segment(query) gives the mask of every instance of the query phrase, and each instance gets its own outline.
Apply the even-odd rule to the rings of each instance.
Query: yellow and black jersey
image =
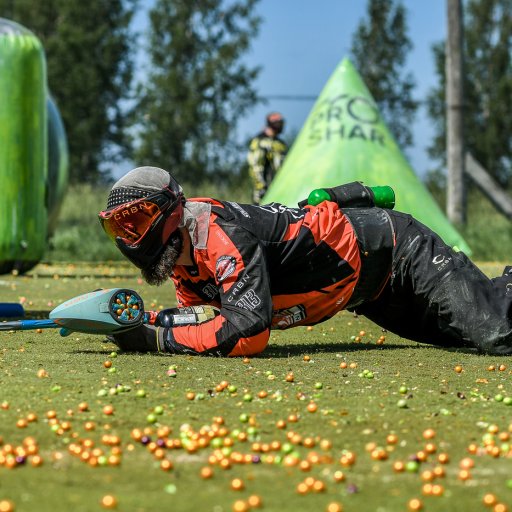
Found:
[[[286,143],[278,137],[271,137],[262,132],[251,140],[247,157],[249,168],[249,172],[253,185],[253,200],[255,204],[259,204],[261,200],[282,164],[286,155],[288,149]]]

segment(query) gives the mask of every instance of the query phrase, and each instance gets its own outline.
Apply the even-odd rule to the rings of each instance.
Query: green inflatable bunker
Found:
[[[64,126],[58,108],[50,96],[47,100],[48,126],[48,192],[47,196],[48,208],[48,236],[51,237],[55,232],[61,207],[67,187],[69,178],[68,173],[69,165],[67,141]]]
[[[45,56],[41,43],[33,33],[15,22],[0,18],[0,241],[0,274],[14,271],[25,272],[41,261],[47,246],[48,235],[52,233],[67,184],[67,149],[64,129],[57,109],[49,97],[47,88]]]
[[[0,272],[4,273],[14,269],[24,271],[38,262],[44,254],[47,236],[47,212],[45,204],[47,161],[47,117],[46,94],[46,72],[43,48],[38,39],[28,30],[12,22],[0,19],[0,141],[0,178],[2,199],[0,203]]]
[[[275,179],[263,199],[264,203],[277,202],[293,207],[314,189],[334,186],[359,180],[368,186],[390,185],[396,193],[396,210],[409,213],[438,233],[448,245],[455,246],[469,254],[470,250],[466,242],[451,224],[424,185],[420,181],[403,155],[381,117],[376,104],[357,71],[348,59],[344,59],[334,71],[318,98]]]

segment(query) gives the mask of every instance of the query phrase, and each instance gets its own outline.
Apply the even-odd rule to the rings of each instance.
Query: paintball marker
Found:
[[[196,306],[163,310],[159,313],[153,312],[145,312],[143,301],[138,293],[128,289],[115,288],[96,290],[70,299],[52,310],[49,315],[49,319],[35,320],[18,320],[0,323],[0,331],[45,329],[43,328],[61,328],[60,335],[65,336],[73,332],[108,335],[118,333],[136,328],[145,323],[166,327],[184,325],[198,324],[214,317],[219,312],[216,308],[205,306]]]

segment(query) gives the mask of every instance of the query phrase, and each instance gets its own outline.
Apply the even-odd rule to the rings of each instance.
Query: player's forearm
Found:
[[[270,332],[268,327],[259,321],[255,321],[250,324],[243,322],[246,326],[242,329],[237,328],[234,323],[229,321],[224,316],[218,316],[214,319],[197,325],[178,326],[163,330],[163,342],[166,352],[175,353],[184,353],[201,355],[224,356],[232,356],[251,355],[263,351],[268,342]]]

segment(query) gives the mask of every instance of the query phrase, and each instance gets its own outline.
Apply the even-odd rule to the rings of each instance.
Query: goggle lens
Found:
[[[99,214],[100,220],[105,231],[110,238],[115,241],[118,236],[133,244],[137,243],[146,233],[151,227],[153,223],[162,212],[161,208],[155,203],[145,200],[140,200],[126,204],[112,210],[104,211]]]

